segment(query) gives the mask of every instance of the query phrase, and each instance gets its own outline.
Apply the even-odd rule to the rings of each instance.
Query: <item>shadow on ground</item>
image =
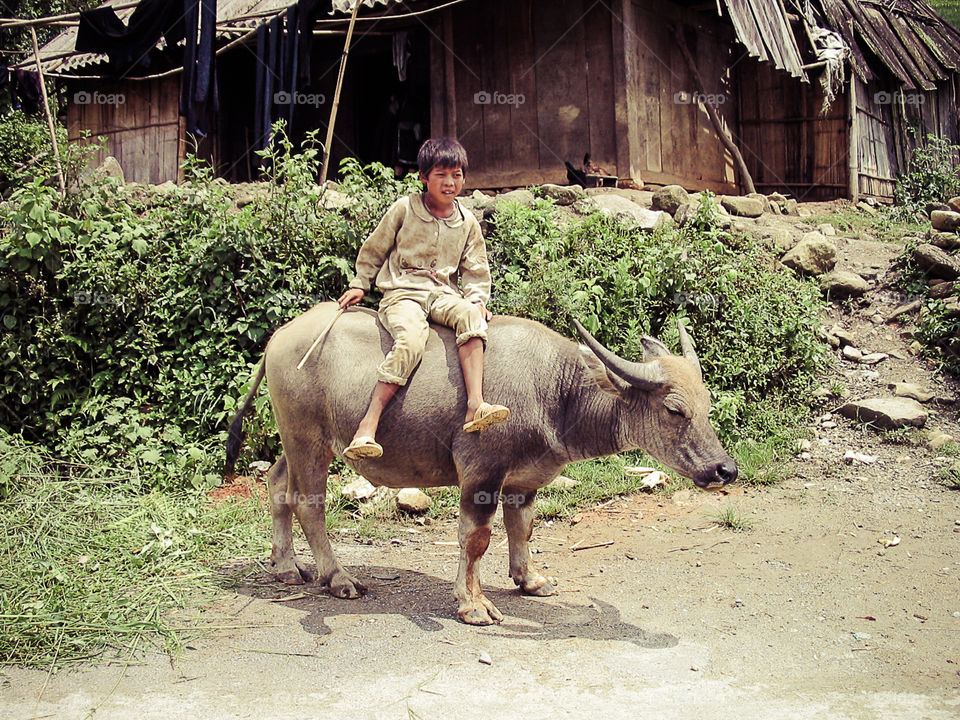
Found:
[[[401,615],[423,631],[434,632],[444,629],[441,621],[456,621],[455,604],[452,593],[452,583],[437,577],[413,571],[379,566],[367,566],[363,568],[347,568],[369,589],[364,596],[353,601],[332,597],[322,585],[287,586],[275,580],[269,573],[261,572],[243,578],[232,589],[240,594],[259,599],[277,601],[306,612],[300,623],[310,633],[322,635],[333,632],[325,620],[340,615]],[[497,637],[542,640],[577,638],[602,641],[617,640],[629,642],[646,649],[664,649],[676,646],[679,640],[673,635],[648,632],[621,619],[620,611],[610,604],[591,597],[589,604],[575,604],[556,599],[542,599],[523,596],[517,590],[486,586],[484,592],[505,616],[503,623],[485,630],[484,634]],[[290,596],[290,601],[279,600]]]

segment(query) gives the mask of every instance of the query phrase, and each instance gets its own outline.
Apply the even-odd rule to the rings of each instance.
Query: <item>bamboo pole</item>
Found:
[[[353,8],[348,28],[333,100],[324,148],[324,152],[319,183],[322,187],[326,181],[330,156],[330,150],[333,141],[334,129],[350,46],[352,39],[355,24],[361,1],[357,0]]]
[[[30,30],[34,55],[35,58],[40,87],[48,128],[51,138],[58,178],[61,197],[66,195],[65,179],[61,162],[55,128],[50,110],[41,63],[38,43],[35,28],[31,25]]]
[[[10,28],[31,26],[46,25],[67,20],[79,20],[81,14],[79,11],[70,13],[31,19],[12,19],[0,20],[0,28],[6,29]],[[111,6],[114,11],[132,8],[139,4],[139,0],[136,0],[119,5]]]
[[[851,67],[848,97],[848,125],[849,129],[848,158],[848,178],[850,198],[851,202],[857,203],[859,193],[859,178],[860,174],[859,163],[859,137],[858,133],[856,76]]]
[[[747,194],[756,192],[753,180],[740,151],[723,125],[715,107],[710,103],[704,102],[703,105],[719,136],[721,142],[733,157],[742,184]],[[673,31],[678,44],[697,85],[697,91],[703,95],[706,94],[705,84],[685,40],[681,26],[676,26]]]

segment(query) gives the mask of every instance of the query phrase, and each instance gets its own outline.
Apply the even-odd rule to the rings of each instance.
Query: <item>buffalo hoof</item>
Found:
[[[366,592],[367,588],[357,580],[343,571],[337,571],[329,582],[329,590],[330,594],[336,597],[344,599],[356,599]]]
[[[537,576],[534,580],[518,583],[522,594],[539,597],[545,597],[554,595],[558,592],[552,582],[543,576]]]
[[[502,613],[488,600],[484,596],[480,596],[477,600],[471,603],[462,604],[458,610],[458,615],[461,621],[467,624],[481,626],[499,624],[503,619]]]
[[[274,574],[277,579],[285,584],[294,585],[300,585],[314,582],[317,577],[316,572],[307,568],[298,561],[294,561],[294,568],[283,571],[275,571]]]

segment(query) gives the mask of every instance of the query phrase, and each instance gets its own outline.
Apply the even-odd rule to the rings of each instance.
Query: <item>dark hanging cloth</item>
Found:
[[[11,87],[11,95],[14,109],[19,109],[28,114],[35,114],[40,112],[42,99],[39,74],[35,72],[21,69],[17,69],[9,73],[9,80]]]
[[[257,64],[255,84],[255,104],[254,133],[256,149],[264,149],[270,145],[272,124],[277,119],[282,117],[287,121],[288,131],[292,124],[301,89],[310,84],[310,59],[313,37],[313,28],[320,14],[332,12],[331,0],[300,0],[284,12],[258,28],[256,48]]]
[[[185,25],[183,21],[183,9],[179,3],[171,3],[167,0],[142,0],[131,15],[126,25],[121,21],[112,8],[104,7],[81,13],[75,47],[77,52],[104,53],[108,55],[111,74],[119,75],[145,74],[150,71],[156,46],[162,35],[170,48],[185,37]]]
[[[215,73],[215,60],[216,0],[183,0],[183,21],[187,31],[183,59],[183,74],[181,82],[180,114],[185,117],[188,131],[199,137],[205,137],[208,131],[207,122],[208,110],[218,111],[218,97]]]
[[[313,29],[319,16],[332,12],[332,0],[300,0],[297,4],[297,28],[298,44],[297,51],[298,55],[297,64],[300,85],[309,85],[312,79],[311,74],[311,54],[313,38]]]

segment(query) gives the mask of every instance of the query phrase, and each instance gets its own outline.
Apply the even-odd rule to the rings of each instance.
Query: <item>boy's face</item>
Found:
[[[462,190],[464,182],[464,175],[461,167],[448,168],[436,166],[426,175],[420,172],[420,179],[425,185],[425,191],[436,207],[449,207]]]

